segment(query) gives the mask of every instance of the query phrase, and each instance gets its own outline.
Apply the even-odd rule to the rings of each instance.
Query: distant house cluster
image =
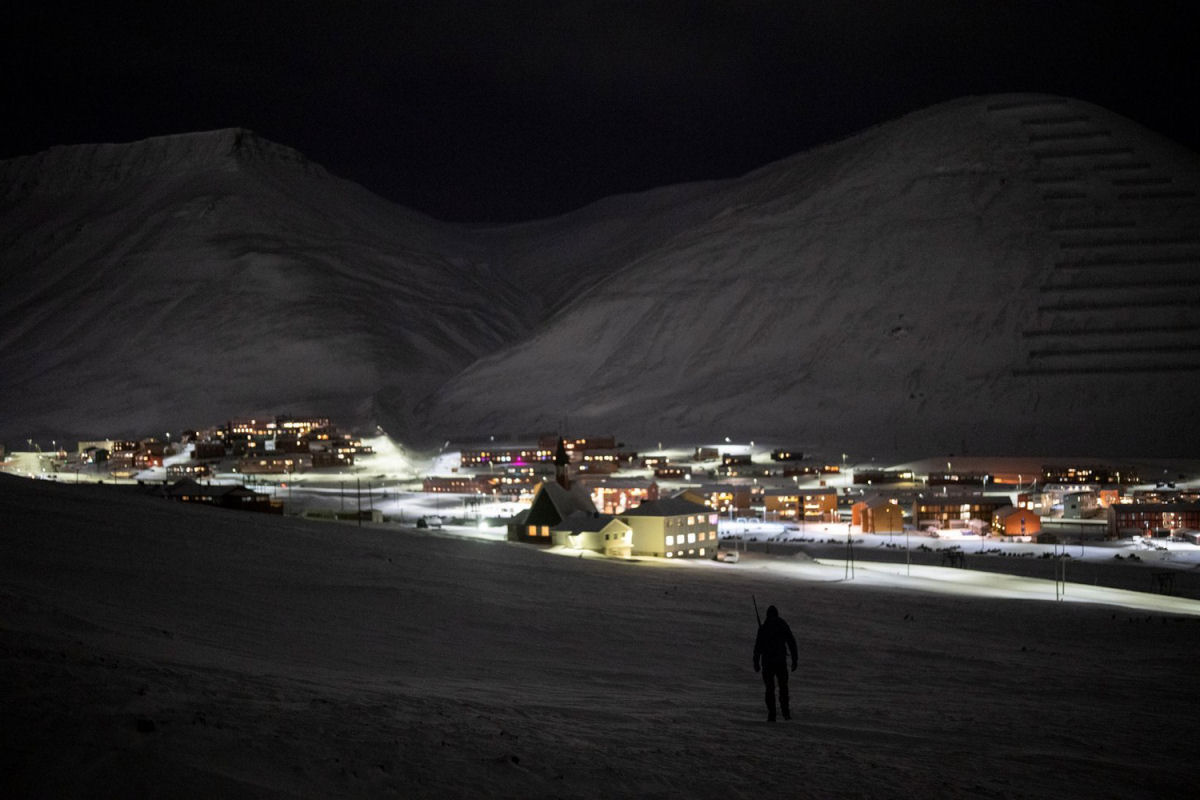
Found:
[[[753,519],[794,525],[844,523],[866,533],[894,535],[912,530],[927,535],[979,535],[1030,541],[1055,539],[1045,531],[1045,520],[1054,520],[1057,531],[1068,521],[1079,520],[1089,536],[1154,535],[1200,527],[1187,498],[1172,498],[1155,506],[1160,490],[1153,493],[1130,488],[1139,479],[1135,469],[1101,465],[1055,465],[1026,476],[947,468],[920,475],[910,469],[856,468],[815,460],[807,461],[801,449],[779,448],[756,456],[742,448],[697,447],[679,462],[662,453],[639,454],[610,436],[562,437],[541,436],[523,445],[464,448],[454,474],[426,477],[425,491],[496,498],[529,504],[509,525],[509,538],[515,541],[665,557],[712,557],[717,549],[717,522]]]
[[[164,438],[151,437],[139,440],[118,439],[79,441],[76,454],[58,453],[52,460],[51,467],[58,471],[86,468],[111,474],[115,478],[132,479],[147,470],[165,467],[166,478],[175,480],[208,478],[218,471],[248,475],[285,474],[314,470],[347,468],[353,466],[356,458],[371,454],[371,448],[358,437],[338,431],[327,417],[276,416],[268,419],[248,418],[232,420],[221,426],[202,431],[186,430],[173,440],[168,433]],[[174,458],[187,454],[187,459]]]
[[[249,419],[234,420],[211,432],[202,442],[206,446],[192,450],[198,461],[207,453],[216,454],[218,444],[224,449],[221,458],[229,456],[235,458],[234,471],[245,474],[287,474],[312,470],[347,468],[353,466],[357,457],[371,454],[372,449],[352,434],[338,432],[328,418],[280,416],[269,420]]]

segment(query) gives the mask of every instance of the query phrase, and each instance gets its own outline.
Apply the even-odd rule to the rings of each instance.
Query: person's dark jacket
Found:
[[[770,662],[783,663],[790,654],[792,670],[796,669],[798,654],[796,641],[787,623],[778,614],[777,610],[773,605],[767,609],[766,618],[759,627],[754,648],[754,667],[757,672],[760,667],[760,660],[764,659]]]

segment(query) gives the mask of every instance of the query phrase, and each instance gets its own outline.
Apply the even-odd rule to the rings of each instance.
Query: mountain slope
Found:
[[[721,208],[698,224],[638,243],[640,255],[578,294],[529,339],[477,362],[443,388],[425,410],[431,426],[479,432],[552,428],[565,417],[573,430],[616,430],[629,437],[777,437],[880,455],[920,452],[1172,453],[1200,438],[1200,424],[1190,410],[1200,375],[1193,311],[1200,303],[1200,215],[1198,158],[1126,120],[1086,103],[1046,96],[964,98],[722,183],[681,202]]]
[[[1178,455],[1200,436],[1192,399],[1200,388],[1200,355],[1194,311],[1200,304],[1200,161],[1192,154],[1105,110],[1077,101],[1037,94],[965,99],[935,107],[731,180],[677,186],[607,199],[563,217],[510,226],[450,226],[394,206],[283,148],[239,129],[164,137],[123,145],[83,145],[0,163],[0,437],[123,435],[219,422],[231,415],[288,411],[329,414],[352,423],[379,423],[408,442],[425,443],[463,434],[526,432],[568,426],[649,441],[720,437],[777,439],[864,458],[954,453]]]
[[[376,396],[385,389],[388,407],[400,411],[461,367],[523,332],[527,325],[514,311],[517,295],[508,282],[489,269],[484,252],[454,228],[398,208],[306,161],[298,153],[239,130],[225,130],[131,143],[60,148],[0,164],[0,231],[5,267],[0,283],[0,375],[0,402],[9,423],[33,433],[128,433],[221,421],[230,415],[288,410],[329,413],[346,420],[377,420]]]

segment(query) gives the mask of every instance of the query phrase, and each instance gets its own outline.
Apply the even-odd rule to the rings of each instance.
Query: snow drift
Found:
[[[563,558],[523,545],[436,537],[394,527],[359,527],[177,505],[114,487],[72,486],[0,476],[0,786],[9,797],[690,797],[694,798],[809,797],[1185,797],[1195,789],[1192,709],[1200,702],[1194,671],[1200,649],[1195,618],[1089,604],[935,594],[843,580],[841,567],[798,579],[749,559],[737,565]],[[791,676],[793,721],[769,726],[751,656],[755,626],[750,595],[777,606],[798,635],[801,668]],[[1053,599],[1053,581],[1045,579],[1040,593]],[[943,569],[962,582],[970,571]]]
[[[942,452],[1172,456],[1200,437],[1200,419],[1191,410],[1200,379],[1194,310],[1200,300],[1200,165],[1197,156],[1114,114],[1078,101],[1035,94],[960,99],[729,180],[680,186],[609,199],[556,219],[499,227],[445,225],[396,207],[247,132],[223,131],[114,145],[61,148],[0,164],[0,228],[5,256],[0,347],[5,434],[108,432],[220,421],[230,414],[295,409],[366,418],[411,441],[547,429],[610,430],[632,439],[769,438],[887,458]]]

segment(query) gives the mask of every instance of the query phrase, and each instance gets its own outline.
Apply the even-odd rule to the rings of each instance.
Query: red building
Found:
[[[1183,529],[1200,530],[1200,503],[1149,503],[1145,504],[1114,504],[1108,508],[1108,534],[1113,537],[1120,537],[1136,533],[1146,536],[1169,533]]]

